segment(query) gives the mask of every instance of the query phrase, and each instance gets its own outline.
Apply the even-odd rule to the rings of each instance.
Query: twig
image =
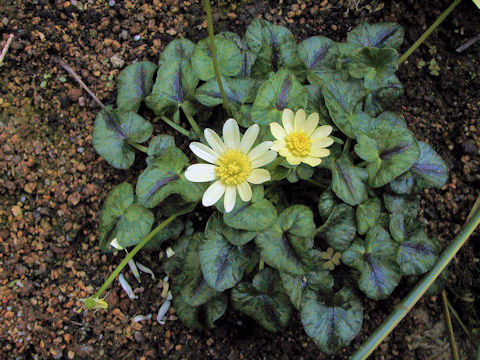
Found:
[[[474,37],[458,48],[457,47],[456,52],[460,53],[464,51],[464,50],[468,48],[477,42],[480,41],[480,34],[479,34]]]
[[[10,34],[8,38],[0,55],[0,67],[3,66],[3,62],[9,48],[14,36],[14,34]]]
[[[445,290],[442,290],[441,296],[442,298],[444,312],[445,316],[445,320],[446,322],[449,335],[450,345],[451,350],[454,360],[459,360],[458,350],[457,347],[454,334],[450,315],[448,305],[448,301]]]
[[[79,84],[92,98],[99,106],[103,108],[105,106],[98,98],[87,86],[81,79],[77,73],[68,65],[66,63],[59,59],[54,59],[54,61],[64,68]]]
[[[458,314],[451,304],[449,300],[447,299],[448,308],[455,318],[459,324],[462,329],[465,333],[471,342],[474,347],[476,347],[478,346],[475,340],[469,330],[463,322]]]

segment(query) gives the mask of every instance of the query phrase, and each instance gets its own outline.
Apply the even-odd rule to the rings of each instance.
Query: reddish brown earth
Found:
[[[329,357],[322,354],[305,334],[297,317],[286,332],[274,335],[261,329],[251,320],[230,309],[214,330],[202,332],[189,331],[176,319],[161,327],[155,320],[133,323],[132,316],[157,312],[161,302],[159,283],[144,276],[139,300],[132,302],[116,283],[108,295],[109,311],[76,313],[79,298],[92,295],[122,257],[100,253],[97,244],[98,215],[108,191],[125,179],[135,179],[142,167],[142,162],[130,172],[112,169],[95,152],[91,144],[92,127],[98,107],[54,61],[55,56],[69,63],[104,103],[113,103],[115,99],[114,79],[122,67],[137,59],[158,60],[160,50],[178,35],[197,40],[207,34],[199,1],[152,0],[98,1],[0,0],[0,43],[4,43],[10,32],[15,36],[0,73],[0,358],[5,359],[207,359],[346,359],[384,319],[413,285],[404,282],[389,300],[377,302],[365,301],[366,319],[360,336],[342,353]],[[471,1],[465,0],[417,52],[398,71],[407,92],[397,106],[419,138],[432,144],[451,168],[450,182],[440,191],[429,191],[424,194],[422,219],[446,246],[464,223],[479,188],[480,141],[478,128],[480,120],[480,42],[460,54],[455,49],[480,32],[480,12]],[[303,0],[281,2],[260,0],[234,2],[222,1],[213,5],[217,30],[230,30],[242,33],[253,17],[261,17],[289,27],[299,40],[320,33],[341,41],[358,22],[396,21],[406,28],[404,52],[451,1],[348,1],[344,3]],[[450,355],[439,297],[424,298],[373,355],[373,359],[449,359]],[[479,237],[475,235],[453,262],[447,288],[449,298],[470,330],[480,329],[480,292]],[[455,333],[464,358],[473,358],[472,347],[455,322]],[[157,253],[142,253],[138,258],[153,268],[158,278],[162,279]],[[433,58],[438,65],[438,76],[428,66]],[[156,123],[158,132],[170,132]]]

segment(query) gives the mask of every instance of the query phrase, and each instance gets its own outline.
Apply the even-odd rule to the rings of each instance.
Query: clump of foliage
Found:
[[[146,167],[139,177],[135,187],[127,183],[120,184],[108,195],[100,220],[100,246],[103,251],[112,251],[112,241],[124,248],[139,244],[154,226],[172,215],[190,214],[195,223],[201,223],[206,213],[209,217],[204,228],[186,229],[184,218],[178,217],[149,241],[146,247],[156,250],[172,245],[176,255],[164,260],[164,269],[173,280],[172,291],[177,314],[188,327],[212,326],[224,313],[228,303],[271,331],[280,331],[288,325],[294,310],[299,311],[306,332],[324,352],[333,353],[346,346],[361,330],[364,314],[359,291],[372,300],[388,299],[403,277],[414,277],[425,273],[435,264],[439,251],[438,241],[428,236],[417,218],[420,192],[429,187],[443,187],[448,176],[445,164],[430,145],[415,138],[401,115],[390,111],[404,90],[396,75],[398,54],[396,50],[403,41],[403,29],[395,23],[362,24],[351,31],[346,42],[336,42],[322,36],[314,36],[297,44],[290,30],[255,18],[243,37],[228,32],[215,35],[220,73],[231,113],[241,127],[260,126],[256,144],[275,139],[270,132],[271,123],[281,124],[285,108],[319,114],[319,124],[332,126],[334,142],[319,165],[292,164],[281,156],[265,167],[272,177],[269,181],[252,187],[251,200],[245,202],[238,197],[231,212],[219,202],[213,211],[196,208],[206,189],[205,184],[190,182],[184,174],[191,161],[176,145],[173,136],[159,134],[152,138],[153,126],[138,113],[144,102],[160,119],[192,138],[204,143],[194,118],[207,127],[219,130],[225,120],[214,114],[222,113],[222,96],[215,76],[207,38],[195,43],[185,39],[173,40],[161,54],[158,66],[150,62],[137,62],[124,69],[118,78],[116,107],[108,106],[101,110],[95,121],[93,143],[98,153],[116,169],[129,169],[135,161],[135,149],[147,152]],[[289,193],[293,183],[302,182],[312,190],[308,199],[299,199]],[[186,118],[196,132],[179,127]]]

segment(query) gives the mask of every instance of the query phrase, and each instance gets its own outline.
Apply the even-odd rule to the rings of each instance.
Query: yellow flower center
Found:
[[[251,167],[250,162],[247,156],[241,152],[237,150],[229,150],[218,158],[217,163],[218,166],[216,170],[216,174],[224,185],[237,185],[243,182],[247,179],[251,172]]]
[[[289,134],[286,138],[286,145],[289,151],[295,156],[300,157],[308,155],[311,149],[311,141],[305,132],[300,131],[298,132],[294,132]]]

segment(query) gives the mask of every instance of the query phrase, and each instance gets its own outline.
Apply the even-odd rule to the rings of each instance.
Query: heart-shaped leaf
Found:
[[[269,227],[277,218],[277,213],[275,208],[269,200],[265,199],[257,200],[259,201],[246,203],[245,202],[237,201],[233,210],[228,213],[224,213],[223,217],[225,224],[236,229],[252,231],[260,231]],[[218,207],[221,212],[224,212],[221,203]]]
[[[133,164],[135,157],[135,152],[132,146],[128,142],[137,143],[142,143],[148,140],[152,133],[153,129],[152,125],[134,112],[126,112],[114,111],[111,106],[105,106],[97,115],[94,127],[92,141],[95,150],[112,166],[119,169],[127,169]]]
[[[385,185],[407,170],[418,160],[420,152],[417,143],[413,134],[410,130],[400,126],[393,127],[389,124],[382,123],[374,129],[364,134],[359,135],[357,139],[358,142],[355,146],[355,152],[364,160],[368,162],[367,169],[369,176],[369,185],[375,188]]]
[[[339,129],[350,138],[356,138],[359,129],[365,130],[361,123],[371,120],[367,115],[361,112],[362,100],[366,97],[366,92],[361,82],[357,80],[353,81],[334,80],[325,84],[322,91],[325,99],[325,103],[329,111],[330,117]]]
[[[152,153],[148,166],[139,177],[136,188],[136,194],[140,203],[147,208],[151,208],[156,206],[171,194],[178,194],[187,202],[194,202],[201,199],[205,185],[201,183],[193,183],[185,179],[183,172],[184,167],[188,164],[188,159],[181,150],[176,147],[166,138],[162,138],[165,140],[157,148],[157,155]]]
[[[216,35],[214,41],[217,55],[218,69],[221,75],[226,76],[234,76],[238,74],[242,67],[242,54],[234,41],[226,39],[225,37]],[[210,49],[210,40],[208,36],[198,42],[193,52],[191,60],[192,64],[200,79],[204,81],[207,81],[215,77],[212,59],[212,55]]]
[[[308,81],[312,84],[324,85],[329,81],[338,77],[338,72],[336,68],[337,62],[337,48],[336,43],[327,37],[319,36],[315,36],[307,39],[298,44],[298,52],[300,57],[308,69],[307,74]]]
[[[255,241],[260,250],[261,257],[266,263],[282,272],[288,273],[292,275],[305,275],[314,265],[313,237],[315,229],[315,224],[313,220],[313,214],[309,208],[303,205],[294,205],[283,211],[278,218],[278,221],[267,229],[257,234]]]
[[[357,231],[360,235],[364,235],[377,224],[379,218],[381,213],[381,200],[377,197],[373,197],[358,205],[356,211],[356,215]]]
[[[365,241],[357,240],[343,253],[342,258],[343,263],[354,268],[360,272],[360,275],[357,282],[360,289],[371,299],[378,300],[387,298],[393,291],[398,284],[401,278],[401,273],[400,268],[396,261],[396,254],[399,246],[391,239],[388,233],[381,227],[377,226],[369,231]]]
[[[220,213],[216,212],[212,214],[208,221],[205,229],[205,233],[207,237],[213,237],[215,232],[217,232],[224,237],[231,243],[234,245],[240,246],[244,245],[254,239],[257,233],[254,231],[248,231],[236,229],[229,226],[225,224],[222,217]]]
[[[135,198],[133,192],[133,186],[125,182],[113,188],[105,201],[100,219],[99,234],[100,248],[104,251],[114,250],[110,245],[112,241],[116,238],[118,243],[124,248],[138,244],[150,231],[152,225],[154,220],[154,215],[148,210],[134,202]]]
[[[236,44],[240,51],[242,55],[242,63],[241,68],[239,72],[236,76],[238,78],[249,78],[251,75],[251,70],[256,58],[256,54],[249,49],[247,44],[243,41],[239,35],[231,32],[222,32],[216,35],[220,36],[232,41]]]
[[[307,288],[303,297],[301,309],[301,320],[306,333],[310,336],[323,352],[332,354],[338,351],[350,343],[359,333],[361,329],[363,321],[363,311],[361,303],[351,290],[344,288],[328,299],[323,293]]]
[[[280,273],[280,278],[281,276],[283,286],[293,305],[297,310],[301,309],[303,295],[308,286],[308,289],[328,291],[333,287],[334,283],[333,277],[329,271],[320,269],[315,271],[310,272],[302,276],[297,276],[286,273]]]
[[[208,284],[213,288],[219,291],[223,291],[236,285],[251,266],[251,264],[258,264],[258,259],[253,244],[248,244],[244,246],[236,246],[227,241],[221,232],[215,231],[209,231],[204,235],[206,236],[199,249],[200,260],[204,277]]]
[[[380,80],[379,85],[380,87],[373,91],[369,92],[364,102],[364,111],[373,117],[378,115],[384,111],[390,109],[395,104],[397,100],[404,92],[402,84],[399,80],[395,75],[391,75]]]
[[[339,203],[338,199],[330,188],[329,188],[323,192],[320,196],[318,206],[318,210],[320,215],[322,219],[327,219],[332,212],[336,205]]]
[[[424,230],[419,230],[412,233],[407,234],[404,241],[400,243],[396,257],[397,262],[400,266],[403,275],[410,276],[417,276],[425,273],[431,269],[435,264],[437,260],[439,251],[439,247],[437,242],[427,237]]]
[[[446,165],[439,155],[435,151],[431,146],[423,142],[419,141],[418,143],[420,151],[419,159],[413,164],[412,169],[413,174],[416,181],[416,186],[423,188],[430,186],[440,188],[444,186],[448,179],[448,170]]]
[[[282,26],[276,25],[262,19],[254,19],[248,27],[245,36],[245,40],[248,46],[257,56],[252,69],[252,77],[264,78],[271,72],[276,72],[281,68],[287,68],[293,72],[302,81],[305,76],[305,67],[297,52],[297,47],[295,39],[292,33],[286,28]]]
[[[348,42],[361,47],[391,48],[396,50],[402,44],[404,36],[404,29],[399,24],[387,22],[383,23],[372,24],[364,23],[358,26],[351,31],[347,38]]]
[[[120,72],[117,79],[117,107],[122,111],[128,111],[137,112],[140,106],[140,104],[151,92],[153,84],[153,77],[157,67],[154,63],[147,61],[140,61],[127,66],[127,67]]]
[[[308,85],[304,86],[307,91],[308,97],[308,101],[306,111],[307,114],[315,113],[315,112],[319,114],[319,125],[330,125],[334,127],[334,130],[336,130],[336,127],[330,117],[328,109],[325,104],[325,101],[321,90],[322,86],[320,85]]]
[[[336,250],[341,252],[347,248],[355,237],[356,233],[355,212],[354,208],[343,203],[341,203],[334,207],[326,222],[321,227],[318,234],[321,238],[326,239],[328,244]]]
[[[387,193],[383,193],[383,198],[385,207],[390,213],[395,214],[402,214],[409,217],[414,218],[418,215],[420,196],[398,196]]]
[[[252,284],[243,282],[239,284],[232,290],[231,297],[233,307],[253,318],[262,326],[269,331],[279,331],[286,327],[291,316],[292,310],[289,299],[285,294],[278,273],[274,270],[270,268],[265,268],[255,275],[253,279]]]
[[[351,76],[358,79],[364,79],[365,88],[369,90],[376,90],[384,87],[384,81],[395,73],[398,67],[397,59],[398,55],[394,49],[386,48],[365,47],[354,56],[352,61],[349,65],[349,71]]]
[[[227,308],[228,304],[228,298],[225,293],[221,293],[208,301],[207,306],[207,323],[210,327],[214,327],[214,322],[220,318],[225,312]]]
[[[288,108],[295,111],[301,108],[305,108],[307,104],[307,93],[305,89],[297,79],[293,73],[285,69],[280,69],[277,73],[263,83],[260,88],[252,108],[252,118],[254,122],[260,125],[267,125],[275,121],[281,123],[282,114],[284,109]]]

